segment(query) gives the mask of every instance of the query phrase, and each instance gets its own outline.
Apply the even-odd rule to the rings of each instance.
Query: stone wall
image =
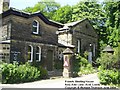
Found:
[[[72,43],[72,34],[70,33],[66,34],[68,33],[63,33],[59,35],[58,36],[58,43],[60,43],[64,45],[68,45],[66,44],[71,45]]]
[[[47,58],[48,60],[47,54],[48,50],[53,50],[54,53],[53,58],[53,67],[54,65],[54,61],[57,60],[58,56],[57,58],[57,46],[45,44],[32,42],[25,41],[13,40],[11,42],[11,60],[10,58],[11,62],[16,61],[24,63],[28,61],[27,56],[28,58],[28,47],[29,45],[33,46],[33,59],[32,64],[39,65],[39,66],[42,65],[42,66],[47,68],[47,65],[46,67],[47,63]],[[41,47],[41,61],[36,61],[36,58],[35,60],[36,56],[36,51],[37,47]],[[15,58],[14,54],[17,54],[17,58],[15,61],[14,56]]]
[[[41,19],[37,17],[33,17],[29,19],[21,18],[23,17],[12,16],[12,32],[11,36],[12,34],[12,39],[27,41],[34,42],[45,43],[50,44],[48,43],[53,44],[57,43],[57,35],[54,33],[57,31],[57,27],[51,26],[44,23]],[[40,33],[37,35],[33,34],[32,31],[32,24],[33,20],[35,20],[39,21],[40,25],[39,30],[40,28]],[[21,27],[18,27],[19,26]]]
[[[88,19],[84,20],[70,27],[68,28],[70,28],[69,32],[64,31],[66,30],[60,31],[59,30],[58,38],[58,42],[64,45],[65,45],[68,41],[69,47],[70,45],[75,47],[73,51],[75,52],[73,53],[84,55],[85,51],[90,52],[92,52],[93,56],[92,55],[93,59],[96,57],[97,53],[98,41],[98,37],[96,32],[88,20],[86,20]],[[79,43],[79,48],[78,45],[78,41]]]
[[[4,28],[2,32],[4,32],[4,35],[2,35],[7,37],[3,38],[4,41],[9,40],[11,40],[10,47],[10,60],[9,62],[17,61],[23,63],[27,62],[29,60],[27,59],[28,53],[28,47],[29,45],[33,46],[33,60],[32,64],[38,65],[41,66],[41,65],[46,68],[50,65],[48,65],[48,61],[49,57],[47,57],[48,55],[48,51],[52,51],[53,52],[52,59],[53,59],[51,65],[52,63],[51,69],[55,69],[54,68],[55,61],[56,63],[58,59],[58,46],[56,46],[58,40],[57,37],[56,32],[58,28],[54,26],[50,25],[47,24],[38,17],[34,16],[36,17],[26,18],[13,15],[11,15],[4,18],[3,19],[3,26]],[[39,22],[40,26],[40,33],[38,34],[33,34],[32,31],[32,23],[35,19],[36,20]],[[36,49],[37,46],[41,47],[41,61],[37,62],[35,59]]]
[[[97,54],[98,42],[98,37],[96,31],[94,29],[86,19],[83,23],[80,23],[76,25],[76,26],[72,28],[73,32],[73,40],[72,38],[73,42],[72,40],[73,44],[74,46],[75,44],[76,49],[75,47],[75,52],[77,52],[77,42],[78,44],[77,40],[80,40],[80,45],[81,43],[80,48],[81,49],[80,52],[82,56],[86,50],[87,51],[90,52],[91,51],[93,55],[93,58],[95,58]]]

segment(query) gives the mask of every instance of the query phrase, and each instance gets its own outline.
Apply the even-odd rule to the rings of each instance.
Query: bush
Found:
[[[17,65],[13,64],[11,64],[3,63],[0,68],[1,68],[2,72],[2,83],[12,83],[13,81],[13,84],[16,80],[19,74],[18,75],[17,69]]]
[[[79,55],[75,58],[77,59],[73,62],[73,70],[74,72],[72,73],[76,75],[74,76],[79,76],[83,74],[89,74],[95,72],[97,70],[94,70],[92,66],[88,61],[87,59]]]
[[[41,72],[41,71],[37,69],[37,68],[32,66],[28,63],[27,63],[23,65],[18,65],[20,66],[16,69],[18,69],[18,73],[21,75],[19,76],[22,83],[23,82],[34,81],[40,78]]]
[[[87,66],[85,68],[84,66],[80,67],[80,71],[78,73],[79,76],[83,74],[90,74],[96,72],[96,71],[92,66],[91,64],[87,64]]]
[[[48,73],[47,70],[40,66],[38,69],[41,71],[41,75],[40,78],[43,79],[48,77]]]
[[[114,54],[105,53],[101,53],[100,59],[99,57],[97,61],[100,65],[98,69],[99,71],[98,76],[100,80],[100,83],[106,85],[114,85],[119,86],[120,84],[120,77],[119,64],[120,66],[119,61],[119,57],[120,53],[119,55],[120,48],[119,50],[120,47],[120,43],[119,46],[115,48],[114,49]]]
[[[117,61],[116,56],[108,53],[101,53],[101,54],[100,58],[97,59],[97,63],[98,63],[105,69],[112,69],[117,62],[118,60]]]
[[[116,70],[101,70],[100,72],[99,70],[98,76],[100,80],[100,83],[106,85],[114,85],[112,84],[116,85],[120,83],[120,72]]]
[[[0,69],[2,70],[2,83],[17,83],[26,82],[38,80],[40,79],[47,74],[46,69],[45,71],[42,67],[40,68],[39,69],[33,66],[32,66],[28,63],[21,65],[16,64],[12,64],[2,63],[4,64],[0,65]]]

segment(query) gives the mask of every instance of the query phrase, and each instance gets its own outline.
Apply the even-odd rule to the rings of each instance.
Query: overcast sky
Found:
[[[17,9],[21,9],[20,10],[30,6],[30,7],[35,5],[38,1],[41,1],[39,0],[10,0],[10,7],[13,7]],[[59,3],[63,6],[69,4],[70,5],[74,5],[81,0],[54,0]]]

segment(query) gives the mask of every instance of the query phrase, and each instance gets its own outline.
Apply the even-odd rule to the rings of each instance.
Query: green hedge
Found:
[[[32,81],[38,80],[42,78],[43,76],[44,74],[44,76],[48,73],[43,73],[47,71],[42,68],[43,67],[39,68],[39,69],[33,66],[32,66],[28,63],[22,65],[12,64],[2,63],[4,64],[0,65],[0,69],[2,70],[2,83],[11,83],[9,84],[14,83],[20,83]],[[41,76],[42,74],[42,77]]]
[[[88,74],[96,72],[97,71],[93,68],[92,64],[90,64],[86,58],[79,55],[77,55],[76,58],[73,63],[73,69],[74,73],[73,71],[74,76],[81,76],[83,74]]]
[[[98,74],[99,80],[100,78],[100,83],[106,85],[113,85],[114,84],[115,85],[120,84],[120,71],[116,70],[100,70]]]

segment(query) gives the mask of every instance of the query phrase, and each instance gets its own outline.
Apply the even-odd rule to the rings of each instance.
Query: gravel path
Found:
[[[3,89],[5,87],[10,88],[67,88],[71,87],[71,85],[73,86],[72,87],[79,84],[82,86],[86,84],[98,85],[99,87],[100,82],[99,84],[99,80],[97,76],[97,73],[93,73],[95,74],[84,75],[80,77],[72,78],[63,78],[61,77],[60,79],[60,77],[56,79],[50,79],[37,81],[28,83],[16,84],[1,84],[0,87],[2,86]],[[88,86],[90,85],[85,85]],[[73,83],[74,85],[72,85]]]

